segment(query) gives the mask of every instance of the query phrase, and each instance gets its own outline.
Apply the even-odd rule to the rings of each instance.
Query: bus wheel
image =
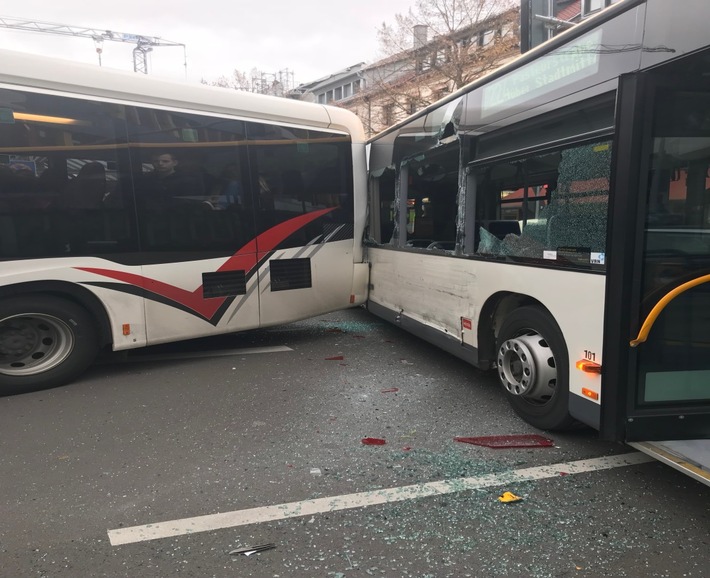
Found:
[[[497,346],[497,368],[499,379],[510,403],[517,414],[533,426],[546,430],[556,430],[567,429],[575,425],[575,420],[568,414],[569,388],[568,378],[569,364],[566,344],[557,323],[544,311],[536,307],[521,307],[513,312],[501,325]]]
[[[75,378],[93,362],[98,352],[98,335],[92,318],[87,311],[73,302],[52,296],[4,298],[0,301],[0,395],[7,395],[44,389],[64,384]]]

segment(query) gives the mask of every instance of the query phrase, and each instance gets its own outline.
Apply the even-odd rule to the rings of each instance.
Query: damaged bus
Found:
[[[518,415],[534,426],[545,430],[564,429],[580,422],[599,429],[604,439],[627,441],[707,483],[710,479],[710,111],[710,42],[706,29],[710,8],[706,1],[623,0],[370,140],[369,220],[365,244],[370,270],[369,310],[482,369],[496,369],[502,389]]]

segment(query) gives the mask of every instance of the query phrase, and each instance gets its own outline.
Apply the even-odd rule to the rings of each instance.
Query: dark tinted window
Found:
[[[205,116],[135,107],[128,107],[127,112],[128,130],[142,246],[145,251],[210,252],[234,252],[253,237],[253,219],[249,199],[249,185],[244,164],[246,160],[244,122],[219,119]]]
[[[310,242],[353,238],[353,194],[350,137],[315,131],[244,122],[195,114],[4,90],[0,90],[0,259],[106,254],[136,262],[166,262],[233,254],[260,233],[310,211],[333,209],[307,226],[296,228],[284,245],[299,246]]]
[[[135,250],[137,246],[131,206],[124,201],[125,190],[131,190],[128,175],[120,169],[127,153],[123,113],[123,106],[7,90],[0,90],[0,258],[20,258],[121,252]]]
[[[255,196],[254,204],[258,234],[300,215],[323,209],[334,208],[325,219],[320,219],[305,227],[299,228],[282,246],[299,246],[322,240],[333,233],[342,238],[352,238],[353,211],[352,200],[352,168],[349,137],[309,130],[274,126],[256,123],[247,123],[252,184]]]

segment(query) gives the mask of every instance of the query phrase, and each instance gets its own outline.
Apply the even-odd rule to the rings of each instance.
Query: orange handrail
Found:
[[[637,338],[630,341],[630,346],[635,347],[646,341],[653,325],[664,308],[676,297],[692,288],[704,283],[710,282],[710,275],[704,275],[680,285],[669,292],[652,308],[645,320],[638,334]]]

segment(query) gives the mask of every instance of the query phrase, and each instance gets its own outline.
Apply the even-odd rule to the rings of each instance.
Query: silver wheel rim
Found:
[[[57,366],[67,359],[74,347],[75,341],[73,332],[67,324],[57,317],[40,313],[27,313],[0,319],[0,374],[15,376],[29,376],[41,374]]]
[[[556,390],[557,376],[556,364],[552,350],[546,340],[539,334],[533,331],[529,331],[522,335],[506,340],[499,349],[497,359],[499,377],[504,387],[510,394],[521,397],[533,403],[542,404],[549,402]]]

